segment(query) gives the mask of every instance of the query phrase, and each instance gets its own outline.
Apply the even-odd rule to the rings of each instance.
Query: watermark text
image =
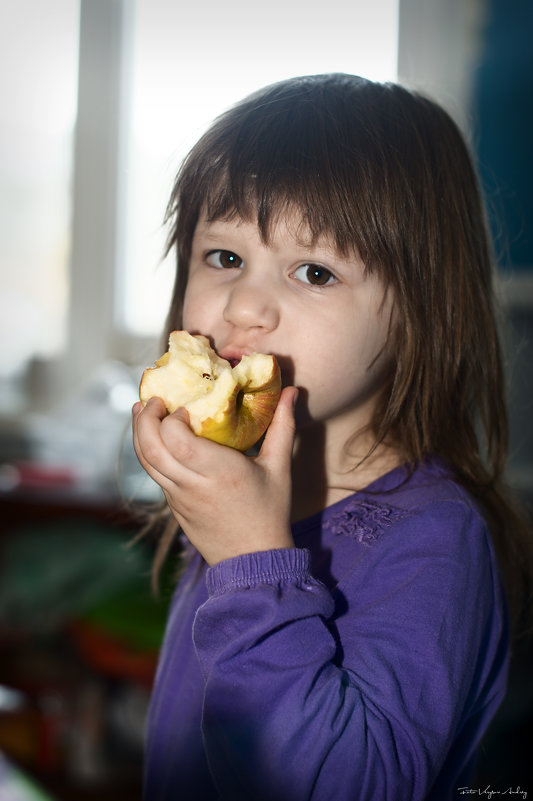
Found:
[[[529,798],[527,790],[523,790],[520,786],[516,787],[509,787],[503,790],[494,788],[490,785],[483,788],[478,788],[462,787],[456,788],[460,796],[475,796],[484,797],[489,800],[500,796],[516,796],[525,799]]]

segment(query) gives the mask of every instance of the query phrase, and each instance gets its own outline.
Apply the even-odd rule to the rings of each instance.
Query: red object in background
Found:
[[[0,749],[21,764],[47,773],[62,770],[65,759],[65,739],[69,729],[68,697],[62,694],[59,689],[51,689],[44,693],[33,696],[21,693],[21,702],[16,709],[0,711]]]
[[[58,488],[71,487],[77,484],[77,478],[72,468],[48,465],[36,462],[15,462],[0,465],[0,486],[5,490],[51,488]]]
[[[65,761],[65,746],[70,724],[70,714],[67,708],[67,699],[58,693],[49,692],[39,699],[39,723],[37,731],[38,743],[38,754],[37,767],[48,772],[60,770],[63,766]]]
[[[157,660],[157,652],[141,651],[133,648],[99,628],[84,621],[76,621],[69,627],[74,640],[83,658],[95,669],[108,676],[136,681],[148,687],[152,686]]]

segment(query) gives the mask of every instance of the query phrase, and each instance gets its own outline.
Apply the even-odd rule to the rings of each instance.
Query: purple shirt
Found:
[[[146,801],[397,801],[445,800],[458,797],[457,788],[467,787],[477,744],[504,696],[508,661],[508,631],[506,605],[487,526],[474,502],[436,459],[422,464],[409,478],[401,467],[383,476],[366,489],[293,526],[296,548],[255,553],[230,559],[207,569],[196,553],[181,580],[171,607],[148,719],[145,788]]]

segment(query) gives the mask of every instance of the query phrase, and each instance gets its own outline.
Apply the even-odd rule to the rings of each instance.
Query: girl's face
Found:
[[[193,238],[189,277],[184,302],[183,327],[192,333],[208,336],[220,356],[231,361],[254,351],[274,354],[280,363],[284,385],[294,384],[301,389],[297,410],[297,424],[302,425],[317,422],[345,421],[347,436],[369,422],[376,400],[390,369],[388,341],[393,302],[376,275],[366,273],[361,259],[340,257],[327,239],[313,243],[292,220],[279,222],[268,245],[262,241],[256,225],[239,218],[210,222],[201,217]]]

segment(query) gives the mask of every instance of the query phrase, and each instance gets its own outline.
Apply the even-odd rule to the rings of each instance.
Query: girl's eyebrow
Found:
[[[294,255],[298,259],[328,264],[337,270],[341,269],[352,262],[359,263],[360,259],[342,256],[328,238],[320,238],[314,241],[311,235],[307,238],[301,231],[297,234],[293,234],[290,239]],[[229,250],[233,247],[238,248],[239,232],[238,227],[231,223],[227,223],[222,220],[216,220],[211,222],[204,220],[200,220],[197,226],[194,237],[200,239],[202,243],[207,245],[211,243],[215,245],[224,246]],[[277,250],[277,246],[273,244],[273,250]]]
[[[199,237],[212,239],[216,238],[220,236],[220,232],[214,231],[211,225],[199,224],[196,229],[194,233],[194,237]]]
[[[215,223],[201,222],[197,226],[193,237],[201,237],[204,241],[205,239],[214,241],[224,237],[235,236],[235,229],[220,223],[214,222]]]

